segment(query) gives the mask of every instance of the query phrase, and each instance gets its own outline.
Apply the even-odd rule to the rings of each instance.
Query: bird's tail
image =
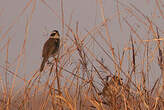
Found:
[[[40,67],[40,72],[42,72],[44,68],[45,64],[47,60],[47,58],[43,58],[43,60]]]

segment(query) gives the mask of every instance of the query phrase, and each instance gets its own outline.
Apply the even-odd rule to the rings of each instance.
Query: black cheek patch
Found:
[[[53,33],[49,36],[55,36],[56,33]]]

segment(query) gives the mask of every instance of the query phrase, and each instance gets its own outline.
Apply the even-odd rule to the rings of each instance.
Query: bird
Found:
[[[114,96],[112,95],[117,95],[120,91],[122,87],[123,83],[122,80],[123,79],[115,75],[109,80],[111,81],[106,81],[106,83],[103,89],[102,95],[106,96],[104,97],[108,96],[109,97],[110,95]]]
[[[104,104],[109,105],[110,109],[111,109],[113,110],[116,104],[118,105],[122,105],[120,104],[120,100],[122,103],[122,97],[119,97],[122,95],[120,95],[122,91],[123,87],[123,85],[122,78],[116,75],[114,75],[109,79],[111,80],[108,80],[109,76],[106,77],[106,81],[103,81],[104,86],[102,90],[102,92],[98,93],[98,95],[102,95],[103,97],[102,101],[103,103]],[[119,106],[118,108],[120,109]]]
[[[44,68],[45,64],[48,60],[50,57],[54,57],[58,54],[59,50],[60,42],[60,35],[58,31],[57,30],[53,30],[51,33],[49,38],[45,43],[43,47],[42,54],[43,59],[40,67],[40,72],[42,72]]]

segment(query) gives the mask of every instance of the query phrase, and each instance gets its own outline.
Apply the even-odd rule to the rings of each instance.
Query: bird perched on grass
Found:
[[[44,68],[45,64],[48,60],[50,57],[54,57],[58,54],[60,43],[60,35],[58,31],[57,30],[53,30],[51,34],[50,33],[50,38],[46,41],[43,47],[42,55],[43,59],[43,60],[40,67],[40,72],[42,72]]]
[[[120,91],[122,87],[123,83],[122,80],[123,79],[119,77],[114,75],[110,80],[111,81],[107,81],[103,89],[102,95],[106,96],[104,97],[109,96],[107,97],[117,95]]]
[[[124,104],[122,99],[123,99],[121,95],[122,89],[123,89],[123,85],[122,78],[115,75],[114,76],[113,75],[109,81],[108,80],[109,77],[107,75],[106,80],[106,81],[102,83],[104,83],[104,87],[102,91],[103,92],[101,92],[97,95],[102,95],[103,97],[103,104],[109,105],[109,109],[112,110],[120,110],[122,106],[122,103],[123,103]],[[123,102],[121,103],[119,102]]]

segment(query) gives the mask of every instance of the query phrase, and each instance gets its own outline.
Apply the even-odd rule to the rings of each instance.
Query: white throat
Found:
[[[53,39],[59,38],[59,35],[56,34],[55,36],[50,36],[50,38],[55,38]]]

